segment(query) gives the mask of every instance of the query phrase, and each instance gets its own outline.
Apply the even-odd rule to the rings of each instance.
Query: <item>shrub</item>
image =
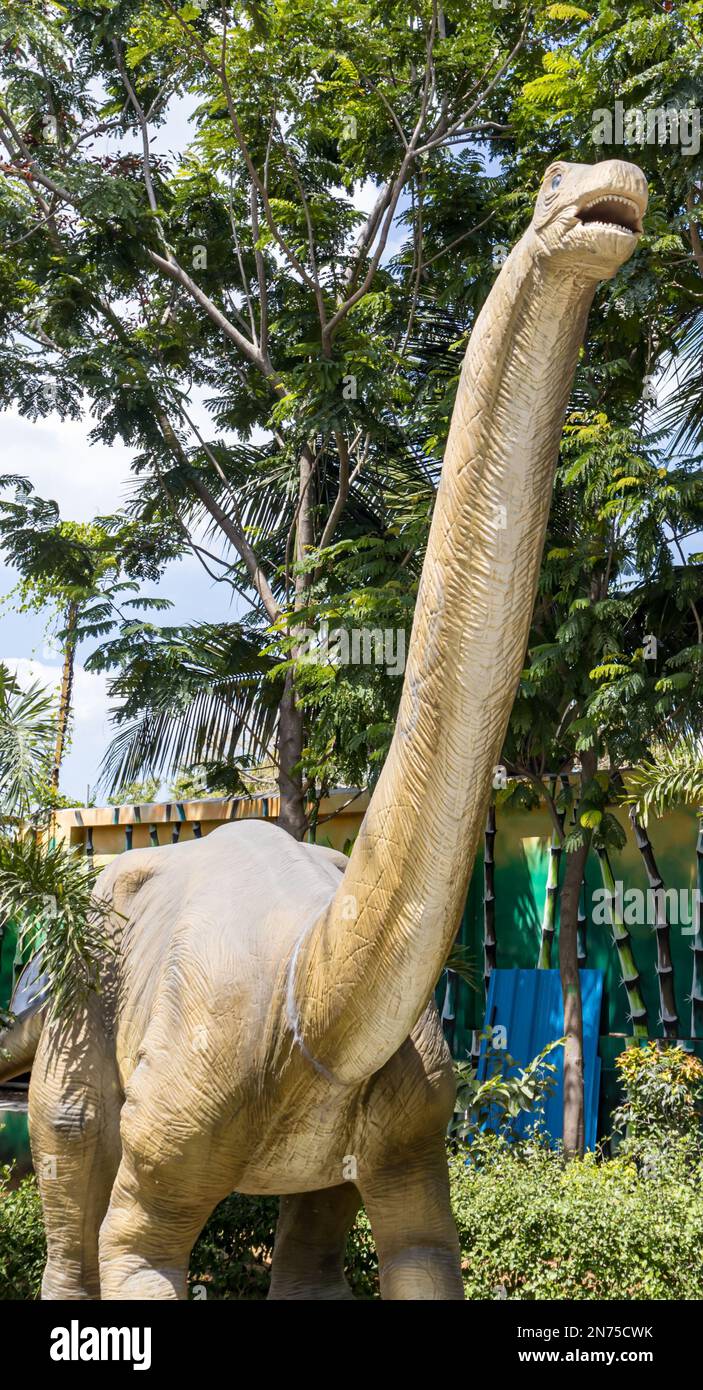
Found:
[[[450,1155],[452,1199],[460,1239],[466,1292],[469,1299],[574,1300],[613,1299],[700,1300],[703,1296],[703,1169],[660,1168],[651,1176],[626,1154],[605,1160],[589,1155],[581,1162],[565,1163],[559,1152],[531,1141],[511,1146],[496,1136],[482,1136],[472,1147],[469,1167],[463,1153]],[[233,1195],[217,1208],[196,1244],[191,1261],[190,1285],[204,1285],[209,1298],[220,1300],[258,1300],[266,1296],[276,1217],[277,1200]],[[30,1299],[38,1297],[45,1250],[36,1180],[29,1177],[12,1189],[9,1168],[0,1172],[0,1299]],[[368,1220],[362,1211],[349,1240],[346,1271],[357,1298],[378,1297],[377,1262]]]
[[[278,1206],[276,1198],[260,1198],[233,1194],[218,1206],[203,1231],[193,1251],[189,1275],[191,1294],[199,1284],[204,1287],[209,1298],[224,1299],[265,1299],[268,1288]],[[368,1219],[362,1210],[350,1236],[347,1249],[346,1270],[351,1287],[358,1298],[367,1299],[378,1295],[377,1259]]]
[[[457,1156],[451,1162],[453,1203],[461,1244],[466,1293],[470,1299],[512,1298],[526,1300],[701,1299],[703,1295],[703,1196],[700,1189],[701,1170],[683,1177],[662,1171],[647,1177],[627,1155],[603,1161],[590,1153],[583,1161],[566,1163],[558,1151],[534,1144],[510,1146],[499,1139],[485,1138],[481,1145],[481,1163],[468,1166]]]
[[[200,1235],[192,1254],[189,1275],[190,1290],[198,1296],[197,1286],[203,1286],[209,1299],[260,1299],[266,1297],[274,1239],[278,1202],[276,1198],[244,1197],[235,1193],[219,1204]]]
[[[659,1047],[651,1042],[643,1046],[628,1047],[616,1058],[616,1067],[625,1098],[613,1117],[615,1130],[624,1136],[620,1150],[650,1168],[666,1163],[670,1168],[674,1163],[698,1162],[703,1154],[703,1138],[701,1130],[701,1112],[703,1105],[703,1063],[694,1055],[676,1046]]]
[[[10,1166],[1,1166],[0,1171],[0,1300],[31,1300],[39,1297],[42,1273],[46,1257],[46,1245],[39,1196],[34,1178],[27,1178],[15,1184]]]
[[[533,1128],[538,1127],[543,1119],[545,1102],[555,1089],[557,1067],[546,1059],[565,1042],[562,1038],[550,1043],[523,1069],[509,1053],[492,1049],[494,1030],[489,1025],[480,1036],[487,1040],[485,1078],[481,1081],[471,1062],[456,1062],[457,1092],[454,1118],[450,1125],[451,1134],[458,1139],[468,1138],[472,1143],[482,1127],[487,1127],[507,1138],[516,1139],[518,1135],[517,1121],[527,1114],[534,1116]]]

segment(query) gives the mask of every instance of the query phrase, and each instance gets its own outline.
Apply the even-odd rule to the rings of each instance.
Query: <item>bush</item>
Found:
[[[245,1197],[235,1193],[219,1204],[200,1235],[192,1254],[189,1275],[190,1294],[199,1297],[199,1287],[204,1287],[208,1299],[265,1299],[268,1287],[278,1205],[277,1198]]]
[[[502,1140],[485,1138],[481,1144],[481,1162],[467,1167],[459,1157],[451,1160],[453,1204],[459,1232],[467,1297],[473,1299],[510,1298],[526,1300],[702,1299],[703,1295],[703,1196],[700,1185],[703,1172],[645,1174],[626,1155],[604,1160],[588,1154],[584,1160],[566,1163],[558,1151],[537,1145],[508,1146]]]
[[[218,1206],[203,1231],[193,1251],[189,1275],[191,1295],[198,1296],[197,1286],[204,1286],[208,1297],[219,1299],[263,1299],[267,1295],[278,1208],[278,1199],[253,1197],[233,1194]],[[362,1210],[349,1239],[346,1260],[347,1277],[356,1296],[364,1300],[378,1295],[378,1278],[376,1252],[368,1220]]]
[[[616,1067],[625,1098],[613,1117],[615,1130],[625,1137],[619,1149],[647,1168],[699,1162],[703,1154],[703,1135],[701,1129],[701,1111],[703,1107],[703,1063],[694,1055],[674,1045],[661,1048],[652,1042],[642,1046],[627,1047],[616,1059]]]
[[[10,1166],[1,1166],[0,1171],[0,1300],[31,1300],[39,1297],[43,1269],[46,1257],[46,1245],[39,1197],[35,1179],[27,1178],[15,1184]]]
[[[589,1154],[584,1161],[566,1164],[559,1153],[532,1141],[512,1146],[491,1135],[472,1145],[470,1167],[461,1153],[450,1155],[452,1198],[461,1244],[466,1293],[469,1299],[573,1300],[612,1299],[699,1300],[703,1297],[703,1169],[659,1169],[651,1176],[627,1155],[604,1160]],[[190,1286],[204,1285],[208,1297],[219,1300],[252,1300],[266,1297],[277,1209],[276,1199],[244,1197],[234,1193],[216,1209],[196,1245],[191,1261]],[[8,1168],[0,1172],[0,1299],[32,1299],[38,1296],[45,1251],[36,1181],[29,1177],[12,1189]],[[376,1255],[367,1218],[362,1211],[349,1240],[346,1271],[357,1298],[378,1297]]]

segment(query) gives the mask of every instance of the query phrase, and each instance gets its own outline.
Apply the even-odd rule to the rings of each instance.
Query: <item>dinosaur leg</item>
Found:
[[[92,1008],[88,1017],[69,1027],[46,1023],[32,1070],[29,1099],[29,1116],[33,1158],[41,1195],[47,1239],[48,1256],[42,1283],[42,1298],[50,1300],[99,1299],[98,1236],[120,1158],[119,1117],[122,1098],[114,1059],[107,1054]]]
[[[187,1054],[176,1049],[169,1058],[161,1038],[162,1022],[158,1016],[152,1023],[152,1038],[144,1040],[142,1058],[129,1080],[121,1116],[122,1158],[100,1234],[100,1277],[102,1297],[107,1300],[183,1300],[187,1298],[187,1272],[192,1246],[214,1207],[231,1189],[231,1175],[226,1155],[213,1137],[213,1115],[208,1109],[208,1084],[202,1057],[196,1053]],[[163,1076],[165,1056],[181,1081],[179,1090]],[[152,1062],[152,1051],[157,1050],[159,1065]]]
[[[168,1168],[160,1169],[159,1164],[135,1162],[134,1155],[123,1154],[107,1213],[100,1232],[100,1274],[102,1297],[106,1300],[185,1300],[187,1296],[187,1276],[191,1249],[218,1200],[198,1192],[203,1171],[185,1164],[179,1180]]]
[[[432,1141],[401,1154],[394,1154],[393,1161],[358,1180],[378,1252],[382,1298],[386,1300],[461,1300],[464,1296],[460,1265],[460,1248],[450,1202],[444,1136],[438,1136]]]
[[[354,1184],[347,1183],[334,1188],[282,1197],[276,1235],[269,1300],[347,1300],[353,1298],[343,1268],[346,1241],[360,1205],[360,1196]]]

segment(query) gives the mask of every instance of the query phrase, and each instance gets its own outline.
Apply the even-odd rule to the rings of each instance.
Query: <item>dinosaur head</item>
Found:
[[[556,161],[546,170],[527,237],[535,240],[535,253],[594,280],[610,279],[630,256],[637,245],[648,200],[648,190],[645,176],[637,166],[628,162],[614,159],[591,165]]]

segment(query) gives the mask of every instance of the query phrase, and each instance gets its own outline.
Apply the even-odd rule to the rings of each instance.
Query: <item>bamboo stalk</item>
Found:
[[[696,930],[693,941],[693,954],[691,1000],[691,1035],[694,1039],[703,1037],[703,813],[699,813],[698,835],[696,852],[697,858],[697,884],[698,894],[696,904]]]
[[[674,970],[671,952],[670,931],[663,882],[646,828],[639,822],[632,807],[630,817],[638,849],[642,858],[655,905],[655,925],[657,944],[657,962],[656,967],[659,990],[661,1020],[665,1038],[676,1039],[679,1032],[679,1021],[676,1007],[674,981]]]
[[[495,805],[491,804],[488,811],[484,835],[483,884],[484,959],[484,986],[487,994],[491,972],[496,967],[497,951],[497,943],[495,929],[495,860],[494,856],[496,833],[496,814]]]
[[[550,969],[552,965],[552,957],[556,926],[556,913],[559,889],[559,876],[565,815],[564,811],[557,816],[561,829],[560,835],[553,829],[550,842],[548,875],[542,925],[540,949],[538,959],[538,969]],[[553,800],[556,792],[556,777],[551,782],[550,793]]]
[[[619,904],[615,881],[607,850],[602,847],[597,851],[600,863],[603,885],[610,899],[610,916],[613,939],[618,955],[622,981],[627,992],[634,1037],[648,1038],[648,1023],[646,1007],[642,993],[641,978],[634,958],[630,934],[624,922]]]

